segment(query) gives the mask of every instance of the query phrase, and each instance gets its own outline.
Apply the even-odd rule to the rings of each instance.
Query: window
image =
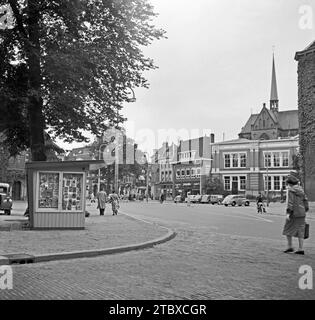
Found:
[[[243,153],[241,154],[240,155],[240,165],[242,168],[246,167],[246,155],[247,154]]]
[[[194,177],[195,177],[196,173],[195,169],[193,167],[191,171],[191,176]]]
[[[240,190],[246,190],[246,177],[244,176],[240,176]]]
[[[84,180],[84,174],[80,173],[50,172],[39,172],[37,178],[36,205],[38,210],[46,212],[46,210],[51,211],[83,211],[83,204],[85,187]]]
[[[264,161],[265,167],[288,167],[289,165],[289,151],[276,151],[272,152],[265,152],[264,155]]]
[[[271,167],[271,153],[265,153],[264,156],[264,161],[265,167]]]
[[[242,168],[246,167],[246,153],[233,153],[229,154],[224,154],[224,167],[227,168],[232,168],[230,167],[237,168]]]
[[[196,175],[199,176],[200,176],[200,172],[201,172],[200,168],[197,168],[197,172]]]
[[[266,175],[264,179],[265,183],[264,182],[265,186],[265,190],[269,190],[270,192],[271,188],[271,176],[268,176],[268,185],[267,182],[267,177]]]
[[[280,176],[275,176],[273,177],[274,179],[274,189],[275,191],[279,191],[280,189]]]
[[[286,190],[286,176],[282,176],[282,189],[285,190]]]
[[[181,177],[184,178],[185,176],[185,170],[183,168],[181,171]]]
[[[225,161],[224,159],[224,164],[225,168],[230,168],[231,164],[230,166],[230,154],[225,154],[224,157]]]
[[[181,174],[180,176],[180,171],[178,168],[176,171],[176,178],[180,178]]]
[[[62,209],[68,211],[78,211],[82,210],[83,206],[82,192],[83,180],[83,175],[81,174],[73,174],[67,173],[69,174],[63,174],[63,184],[62,205]]]
[[[232,164],[234,168],[237,167],[238,167],[238,154],[232,154]]]
[[[51,208],[58,209],[59,195],[59,173],[40,173],[39,176],[39,189],[38,208]]]
[[[230,190],[231,188],[230,181],[230,177],[224,177],[224,189],[226,190]]]
[[[282,166],[284,167],[288,167],[289,165],[289,152],[282,152]]]
[[[186,169],[186,176],[189,177],[190,177],[190,169]]]
[[[278,152],[274,152],[273,155],[273,166],[276,167],[280,167],[280,153]]]

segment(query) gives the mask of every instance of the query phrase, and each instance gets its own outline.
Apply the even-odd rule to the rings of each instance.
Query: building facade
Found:
[[[259,114],[252,114],[242,128],[238,138],[243,138],[251,140],[267,140],[272,139],[293,137],[299,134],[299,127],[298,110],[292,110],[280,111],[276,77],[275,62],[273,56],[272,69],[271,92],[270,97],[269,110],[264,103]]]
[[[206,181],[209,176],[211,169],[211,161],[212,145],[214,142],[214,135],[212,135],[184,141],[180,141],[177,151],[177,160],[172,163],[173,167],[173,178],[174,182],[173,187],[173,196],[180,195],[186,196],[188,191],[192,194],[201,194],[205,193],[206,185]]]
[[[304,186],[308,197],[311,201],[315,201],[315,88],[315,41],[302,51],[296,53],[295,58],[298,62],[298,104],[300,123],[300,151],[302,156],[303,168],[303,175],[302,177]]]
[[[173,142],[170,146],[168,142],[164,142],[161,148],[157,150],[154,150],[153,154],[152,159],[153,168],[152,173],[154,173],[153,180],[155,185],[152,187],[153,197],[158,200],[162,192],[165,194],[166,200],[170,200],[174,198],[173,192],[174,182],[173,171],[173,167],[172,163],[177,160],[177,147]]]
[[[213,164],[211,174],[213,178],[218,178],[223,182],[224,190],[232,194],[243,194],[257,196],[259,192],[268,193],[272,197],[280,196],[281,192],[285,189],[285,178],[290,172],[294,170],[294,157],[298,151],[299,143],[298,136],[281,139],[267,140],[259,140],[239,139],[217,143],[213,144]]]

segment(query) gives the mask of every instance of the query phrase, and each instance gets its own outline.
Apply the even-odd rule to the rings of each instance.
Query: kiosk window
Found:
[[[66,173],[68,174],[63,174],[63,181],[62,204],[62,210],[71,211],[78,211],[82,210],[82,205],[83,198],[82,200],[83,175],[81,174],[72,174]]]
[[[39,176],[39,198],[38,207],[41,208],[58,208],[59,192],[59,173],[40,173]]]

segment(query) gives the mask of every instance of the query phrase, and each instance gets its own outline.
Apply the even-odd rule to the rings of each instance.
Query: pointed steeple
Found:
[[[274,53],[273,55],[272,74],[271,88],[270,105],[270,110],[274,111],[278,111],[279,107],[279,103],[277,87],[276,72],[275,68],[275,64]]]

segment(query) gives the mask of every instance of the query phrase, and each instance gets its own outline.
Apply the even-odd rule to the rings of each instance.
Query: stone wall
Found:
[[[299,111],[300,135],[300,150],[303,161],[303,171],[305,191],[311,201],[315,201],[315,51],[307,51],[299,54],[296,59],[298,62],[298,107]]]

